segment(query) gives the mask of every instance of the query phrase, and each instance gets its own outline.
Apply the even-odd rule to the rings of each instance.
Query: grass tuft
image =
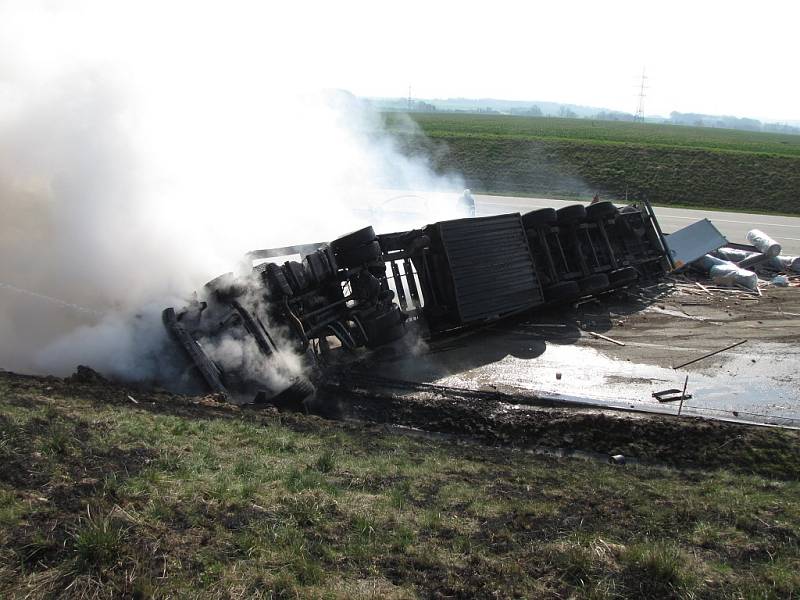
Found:
[[[87,516],[81,519],[78,524],[71,533],[74,554],[78,572],[89,572],[100,567],[112,567],[120,561],[123,544],[125,530],[109,516],[93,516],[87,505]]]
[[[330,450],[326,450],[317,458],[313,465],[316,470],[322,473],[328,473],[332,472],[336,464],[335,456],[334,452]]]
[[[687,595],[692,592],[698,580],[690,569],[688,556],[672,543],[658,542],[643,542],[629,547],[621,554],[621,561],[625,568],[625,577],[628,581],[630,587],[635,588],[645,597],[669,597],[681,595]]]

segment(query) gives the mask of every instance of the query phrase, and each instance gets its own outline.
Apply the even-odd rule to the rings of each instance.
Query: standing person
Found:
[[[595,193],[590,203],[591,204],[595,204],[599,202],[600,202],[599,195],[599,193]]]

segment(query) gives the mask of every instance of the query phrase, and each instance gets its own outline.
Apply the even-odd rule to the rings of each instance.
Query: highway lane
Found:
[[[800,255],[800,217],[792,217],[665,207],[655,207],[655,211],[663,230],[669,233],[700,219],[707,218],[732,242],[746,243],[745,235],[748,230],[755,228],[763,230],[782,245],[784,254]],[[476,201],[476,212],[477,216],[511,212],[526,212],[537,208],[548,207],[559,208],[576,202],[542,198],[533,198],[513,197],[472,194]]]

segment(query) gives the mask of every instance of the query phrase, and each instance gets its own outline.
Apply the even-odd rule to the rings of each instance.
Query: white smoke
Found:
[[[434,177],[424,163],[403,156],[382,129],[381,117],[346,92],[323,92],[302,76],[304,64],[293,64],[291,50],[272,43],[260,3],[227,6],[224,13],[196,2],[182,7],[147,3],[79,2],[64,6],[52,2],[0,3],[0,367],[12,370],[66,374],[81,362],[111,376],[142,378],[154,375],[165,339],[158,315],[163,306],[176,305],[207,280],[234,267],[247,250],[331,239],[361,224],[352,205],[391,196],[396,189],[457,192],[462,185],[458,179]]]

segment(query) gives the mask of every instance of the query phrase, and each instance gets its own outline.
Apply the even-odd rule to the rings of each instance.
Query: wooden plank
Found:
[[[599,338],[610,342],[620,346],[625,346],[625,343],[616,340],[596,332],[591,331],[587,331],[589,334],[597,338]]]
[[[715,295],[707,288],[700,283],[699,282],[695,282],[696,285],[702,290],[710,296],[711,296]]]

